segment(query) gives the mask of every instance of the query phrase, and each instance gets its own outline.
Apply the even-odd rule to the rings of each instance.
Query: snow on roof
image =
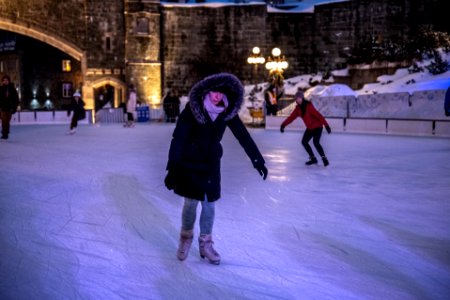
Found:
[[[355,91],[359,95],[363,94],[384,93],[407,92],[412,95],[416,91],[447,89],[450,85],[450,71],[445,72],[445,73],[437,75],[432,75],[427,72],[414,73],[399,77],[392,77],[392,80],[385,80],[390,77],[386,75],[382,76],[383,81],[381,82],[367,84],[360,90]]]
[[[321,97],[334,96],[338,95],[343,96],[356,96],[356,92],[346,85],[342,84],[331,84],[333,85],[325,86],[316,86],[305,93],[305,97],[308,99],[309,94],[314,95],[312,94],[317,95]]]
[[[189,0],[185,3],[178,3],[161,1],[161,5],[168,7],[199,7],[197,6],[212,7],[234,6],[241,5],[267,5],[267,11],[270,13],[314,13],[314,6],[338,2],[345,2],[350,0],[314,0],[292,1],[287,1],[283,4],[278,5],[274,6],[268,4],[264,1],[240,0],[206,0],[203,2],[197,2]]]
[[[430,60],[425,60],[416,64],[423,70],[412,74],[408,68],[403,68],[397,69],[395,73],[391,75],[382,75],[377,78],[377,82],[365,84],[362,89],[354,91],[349,87],[345,88],[343,84],[334,84],[328,85],[324,90],[323,86],[316,86],[309,89],[305,95],[339,96],[350,95],[357,95],[381,93],[386,93],[407,92],[412,95],[415,91],[432,90],[445,90],[450,87],[450,71],[436,75],[431,74],[425,67],[430,64]],[[310,78],[315,78],[317,82],[321,82],[320,77],[312,77],[312,75],[303,75],[286,79],[290,86],[296,87],[300,84],[304,84],[308,82]],[[348,69],[331,71],[333,76],[344,76],[348,74]],[[441,52],[442,59],[450,62],[450,53]],[[286,94],[294,94],[290,88],[286,88]]]
[[[305,1],[291,3],[287,3],[284,5],[278,5],[275,7],[269,6],[268,8],[268,12],[281,13],[313,13],[314,11],[315,6],[333,3],[338,2],[346,2],[350,0],[303,0]]]

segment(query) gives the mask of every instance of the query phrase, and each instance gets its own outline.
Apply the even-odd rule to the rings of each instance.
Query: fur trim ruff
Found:
[[[204,124],[208,121],[206,109],[204,109],[203,100],[207,93],[211,91],[221,92],[221,93],[225,94],[228,100],[228,106],[224,113],[226,122],[237,115],[243,102],[244,88],[239,79],[235,76],[229,73],[219,73],[207,77],[196,83],[191,90],[189,94],[189,105],[194,116],[199,123]]]

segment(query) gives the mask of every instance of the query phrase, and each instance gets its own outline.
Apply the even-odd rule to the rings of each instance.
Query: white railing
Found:
[[[390,93],[353,96],[333,96],[323,97],[313,96],[311,100],[314,105],[326,118],[334,132],[344,132],[390,134],[434,136],[450,136],[450,117],[445,117],[444,108],[445,90],[416,91],[411,95],[407,93]],[[278,129],[281,123],[296,105],[285,108],[277,117],[266,116],[265,123],[266,129]],[[303,123],[299,118],[296,123],[285,129],[291,130],[305,130]]]
[[[68,116],[66,111],[19,111],[12,115],[11,124],[21,124],[25,125],[32,124],[69,124],[71,121],[71,116],[73,115]],[[79,121],[79,124],[90,124],[93,122],[92,117],[92,110],[87,110],[85,119]]]
[[[450,117],[448,121],[436,120],[424,120],[402,119],[385,119],[363,118],[346,118],[326,117],[327,121],[334,132],[362,133],[385,134],[410,135],[417,136],[431,136],[450,137]],[[281,123],[285,120],[286,116],[266,116],[265,123],[265,128],[271,130],[279,130]],[[297,118],[293,123],[288,126],[285,130],[300,131],[304,131],[305,127],[301,119]]]

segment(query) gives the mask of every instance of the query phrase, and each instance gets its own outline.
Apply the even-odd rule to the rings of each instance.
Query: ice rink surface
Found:
[[[12,126],[9,141],[0,143],[0,299],[259,299],[419,299],[423,300],[450,299],[450,139],[441,138],[325,133],[321,141],[330,161],[330,167],[304,165],[307,156],[300,144],[301,132],[284,132],[249,129],[265,158],[269,172],[267,181],[262,180],[228,129],[223,140],[224,154],[222,161],[222,198],[217,202],[214,232],[215,247],[223,258],[219,267],[199,258],[196,237],[187,261],[179,262],[175,256],[180,226],[182,199],[166,189],[163,182],[173,124],[149,123],[130,129],[120,125],[80,126],[76,135],[65,135],[69,125]],[[198,222],[194,232],[198,238]]]

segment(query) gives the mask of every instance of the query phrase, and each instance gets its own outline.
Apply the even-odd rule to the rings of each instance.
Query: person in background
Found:
[[[127,104],[126,103],[127,120],[125,124],[124,123],[124,127],[134,127],[134,116],[136,112],[137,100],[137,95],[136,90],[133,84],[130,84],[129,89]]]
[[[266,91],[265,94],[266,111],[266,115],[271,115],[275,116],[277,114],[278,108],[278,101],[275,87],[271,85]]]
[[[320,140],[324,125],[329,135],[331,133],[331,129],[324,117],[317,111],[311,102],[306,100],[304,97],[303,91],[299,90],[296,94],[295,100],[297,104],[293,111],[282,123],[280,127],[281,134],[283,133],[286,127],[298,117],[302,118],[306,127],[302,140],[302,144],[309,156],[309,160],[304,164],[309,165],[317,164],[318,162],[309,143],[310,140],[313,139],[313,143],[323,162],[324,166],[328,166],[329,162],[321,145]]]
[[[124,126],[126,125],[127,115],[126,104],[126,100],[125,102],[121,102],[118,107],[121,109],[122,109],[122,111],[124,118]]]
[[[167,94],[164,98],[163,103],[164,110],[166,117],[166,121],[169,122],[174,123],[179,115],[180,111],[180,100],[178,96],[171,90],[169,90]]]
[[[71,112],[73,112],[69,130],[68,134],[72,135],[76,133],[76,130],[78,123],[79,120],[85,119],[86,115],[85,109],[84,108],[85,104],[83,100],[81,99],[81,95],[78,91],[73,94],[73,99],[72,99],[67,112],[67,115],[70,116]]]
[[[184,198],[184,205],[182,211],[182,220],[179,244],[177,252],[177,257],[181,262],[187,258],[193,238],[193,230],[196,218],[197,205],[201,203],[199,247],[201,258],[207,258],[211,264],[219,264],[221,258],[219,254],[213,247],[212,233],[215,214],[215,203],[221,196],[221,159],[223,152],[221,141],[227,126],[244,149],[254,167],[265,181],[268,173],[263,157],[240,118],[238,112],[243,102],[244,89],[238,78],[231,74],[225,73],[219,73],[205,78],[194,85],[189,94],[189,101],[179,117],[176,124],[170,146],[165,181],[166,187]]]
[[[450,86],[449,86],[446,92],[445,97],[445,101],[444,106],[445,114],[446,116],[450,116]]]
[[[9,76],[5,74],[2,78],[2,82],[0,88],[0,116],[2,127],[2,132],[1,139],[6,140],[8,139],[10,131],[10,122],[13,114],[15,114],[19,103],[19,99],[17,91]]]

